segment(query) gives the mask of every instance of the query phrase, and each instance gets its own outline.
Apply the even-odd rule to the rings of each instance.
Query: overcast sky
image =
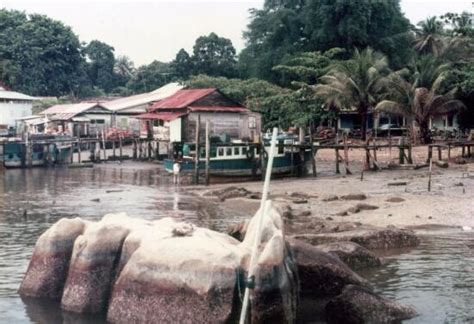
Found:
[[[127,55],[134,61],[136,66],[149,63],[154,60],[171,61],[180,48],[184,48],[190,53],[196,38],[214,31],[220,36],[230,38],[238,52],[245,46],[241,35],[249,21],[249,8],[261,8],[264,0],[173,0],[140,0],[136,1],[112,0],[0,0],[0,7],[21,10],[31,13],[41,13],[62,21],[71,27],[81,40],[86,42],[96,39],[103,41],[114,47],[117,55]],[[428,16],[451,12],[472,11],[472,0],[401,0],[402,10],[414,24]]]

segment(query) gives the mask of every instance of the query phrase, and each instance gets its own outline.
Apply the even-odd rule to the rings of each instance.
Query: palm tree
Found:
[[[422,65],[417,66],[424,69],[414,72],[411,77],[411,81],[405,78],[406,70],[395,72],[384,80],[384,85],[387,99],[379,102],[375,108],[376,111],[381,111],[403,116],[407,119],[410,126],[415,122],[418,126],[420,131],[420,138],[423,143],[429,143],[431,139],[429,123],[431,117],[459,110],[465,106],[460,100],[454,100],[455,88],[443,94],[441,92],[441,86],[446,77],[446,65],[437,65],[435,60],[424,59]]]
[[[443,35],[444,33],[443,23],[435,17],[430,17],[425,20],[418,23],[419,28],[415,29],[415,34],[416,34],[414,47],[418,52],[426,54],[429,53],[433,54],[436,57],[440,57],[445,49],[445,44]]]
[[[115,59],[114,68],[114,72],[119,75],[126,77],[132,77],[135,70],[133,62],[126,56],[119,56]]]
[[[362,125],[362,133],[363,139],[365,139],[367,127],[367,118],[368,112],[376,105],[376,98],[379,91],[381,82],[388,71],[388,60],[384,55],[369,48],[361,52],[357,48],[350,60],[334,64],[328,73],[321,78],[322,83],[313,87],[316,96],[320,96],[326,103],[326,108],[341,109],[351,110],[355,108],[361,117]]]

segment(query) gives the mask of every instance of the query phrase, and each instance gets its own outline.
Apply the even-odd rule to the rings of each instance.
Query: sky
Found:
[[[61,21],[72,28],[82,41],[88,42],[96,38],[114,47],[116,55],[128,55],[137,66],[157,60],[167,62],[172,60],[182,47],[191,53],[195,39],[215,31],[219,36],[231,39],[238,52],[245,46],[242,34],[249,22],[249,8],[262,8],[263,0],[138,0],[35,0],[0,0],[0,8],[14,9],[34,13],[40,13]],[[402,10],[413,24],[429,16],[438,15],[448,12],[474,11],[473,0],[401,0]]]

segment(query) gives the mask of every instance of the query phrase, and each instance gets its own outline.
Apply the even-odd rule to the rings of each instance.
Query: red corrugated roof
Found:
[[[190,105],[189,110],[195,112],[201,111],[214,112],[246,112],[250,111],[247,108],[235,106],[191,106]]]
[[[160,113],[145,113],[137,116],[134,118],[145,119],[157,119],[159,120],[170,121],[180,117],[186,115],[186,113],[163,112],[158,112]]]
[[[185,108],[190,105],[194,102],[204,97],[217,90],[218,89],[212,88],[207,88],[203,89],[193,89],[179,90],[173,95],[154,104],[150,107],[150,110],[163,109],[169,108],[170,109],[176,109]]]

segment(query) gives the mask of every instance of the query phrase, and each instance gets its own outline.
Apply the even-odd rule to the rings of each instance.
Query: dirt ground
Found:
[[[270,192],[274,199],[288,201],[296,211],[309,210],[313,216],[325,218],[329,217],[336,221],[354,221],[377,226],[394,225],[400,227],[407,227],[434,224],[451,226],[474,227],[474,160],[467,160],[468,164],[455,164],[455,159],[460,156],[460,149],[452,150],[448,168],[441,168],[433,164],[431,190],[428,192],[428,168],[400,170],[400,169],[365,172],[361,181],[361,172],[365,155],[364,150],[354,150],[349,152],[350,168],[353,174],[347,176],[342,165],[340,174],[335,173],[334,150],[321,150],[317,156],[318,177],[314,178],[310,175],[304,178],[291,178],[271,180]],[[259,201],[246,198],[234,198],[222,202],[222,207],[230,211],[255,213],[259,206]],[[241,187],[254,192],[261,192],[263,184],[261,181],[213,185],[209,188],[215,189],[233,186]],[[398,149],[377,151],[377,156],[381,165],[385,167],[391,162],[398,162]],[[416,147],[413,151],[414,164],[424,164],[427,158],[427,147]],[[294,203],[290,196],[294,192],[309,195],[307,202]],[[363,194],[367,198],[362,200],[345,200],[340,197],[350,194]],[[447,158],[447,151],[443,150],[443,158]],[[436,150],[433,154],[436,162],[438,154]],[[204,192],[208,188],[198,190]]]

